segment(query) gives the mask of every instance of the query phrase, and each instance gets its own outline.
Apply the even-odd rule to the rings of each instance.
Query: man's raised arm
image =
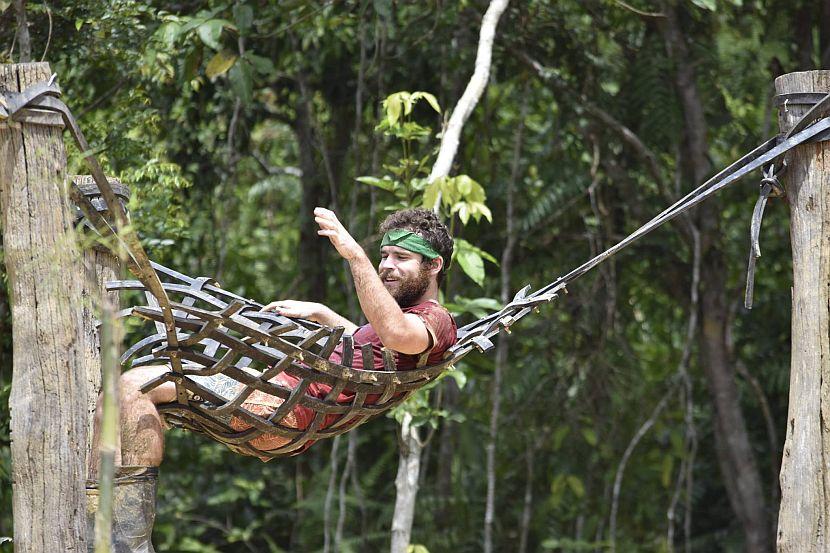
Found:
[[[340,222],[332,211],[319,207],[314,210],[315,220],[320,227],[319,235],[328,237],[341,256],[349,262],[362,311],[385,347],[404,354],[419,354],[427,350],[430,346],[431,339],[424,323],[416,314],[405,314],[381,281],[373,265],[362,248]]]

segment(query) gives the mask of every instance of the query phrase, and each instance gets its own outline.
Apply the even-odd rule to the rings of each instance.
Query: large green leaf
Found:
[[[479,250],[463,239],[455,239],[455,250],[453,256],[465,274],[471,278],[478,286],[483,286],[485,273],[484,266],[484,261]]]
[[[249,104],[252,99],[252,74],[250,64],[244,61],[234,64],[230,70],[229,75],[232,87],[237,97],[241,99],[244,104]]]
[[[200,38],[204,44],[216,50],[220,50],[221,46],[219,42],[224,24],[223,20],[211,19],[199,25],[197,31]]]
[[[368,176],[362,176],[355,179],[359,182],[380,188],[389,191],[394,191],[398,187],[399,183],[387,177],[379,178]]]
[[[388,97],[387,97],[383,104],[386,111],[386,118],[388,125],[392,126],[396,125],[400,118],[402,109],[402,100],[399,92]]]
[[[238,58],[235,54],[227,50],[222,50],[214,55],[208,63],[206,67],[206,73],[207,77],[212,79],[225,73],[233,66]]]
[[[243,4],[234,4],[233,11],[234,20],[241,34],[245,35],[253,23],[253,10],[250,6]]]

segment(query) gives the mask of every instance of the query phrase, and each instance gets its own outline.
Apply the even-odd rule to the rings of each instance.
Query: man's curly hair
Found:
[[[424,239],[440,254],[444,261],[443,269],[437,276],[437,281],[440,285],[449,266],[454,248],[452,239],[446,226],[433,211],[420,208],[399,211],[391,214],[380,224],[379,231],[381,235],[391,230],[398,229],[404,229],[416,233]],[[429,263],[432,261],[425,258],[424,263]]]

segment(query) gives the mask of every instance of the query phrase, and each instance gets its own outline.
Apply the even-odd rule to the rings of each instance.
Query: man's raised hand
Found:
[[[366,254],[362,248],[341,223],[333,211],[320,207],[314,209],[315,222],[319,225],[318,235],[328,237],[332,244],[343,258],[349,261]]]

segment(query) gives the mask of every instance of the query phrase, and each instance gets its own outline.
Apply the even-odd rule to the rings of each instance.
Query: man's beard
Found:
[[[422,264],[417,275],[402,277],[396,282],[396,287],[389,292],[401,307],[408,307],[414,305],[417,300],[422,297],[427,290],[431,280],[427,267]],[[383,278],[391,271],[380,271],[380,277]]]

